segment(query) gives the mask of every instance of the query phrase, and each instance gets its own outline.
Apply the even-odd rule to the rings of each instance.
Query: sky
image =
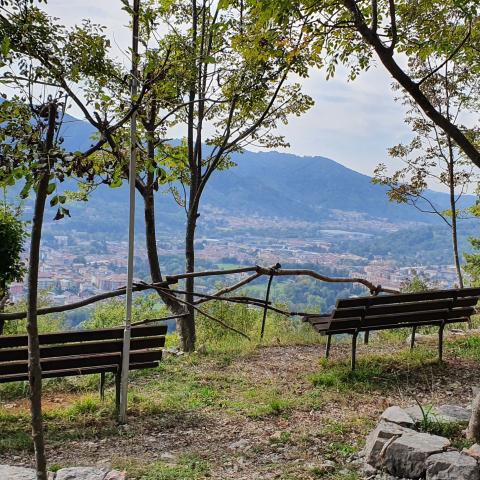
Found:
[[[288,152],[299,155],[320,156],[328,157],[354,170],[370,175],[378,163],[385,163],[393,168],[401,165],[388,157],[387,148],[411,138],[411,132],[404,122],[404,114],[402,106],[394,100],[394,94],[391,89],[392,80],[381,66],[374,66],[353,82],[348,82],[343,72],[338,73],[334,79],[326,81],[324,71],[312,70],[308,79],[302,79],[303,91],[315,100],[315,105],[308,113],[291,119],[289,124],[278,129],[279,133],[284,135],[290,144]],[[52,15],[59,18],[65,25],[79,24],[84,17],[107,27],[106,33],[119,53],[129,44],[128,16],[121,9],[121,0],[49,0],[46,9]]]

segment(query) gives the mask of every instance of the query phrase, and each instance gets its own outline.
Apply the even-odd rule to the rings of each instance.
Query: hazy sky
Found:
[[[387,154],[387,148],[410,137],[409,130],[403,121],[403,111],[401,106],[394,101],[394,96],[391,90],[391,80],[380,65],[363,74],[354,82],[347,82],[344,75],[339,74],[335,79],[326,82],[324,72],[312,71],[308,80],[302,80],[305,92],[314,98],[315,106],[306,114],[298,118],[292,118],[289,124],[280,128],[279,132],[285,135],[291,146],[289,152],[301,155],[319,155],[328,157],[358,171],[371,175],[375,166],[381,161],[393,165]],[[72,25],[87,17],[96,23],[104,24],[108,28],[107,34],[119,51],[129,43],[128,17],[120,8],[120,0],[49,0],[47,6],[49,13],[61,19],[63,24]]]

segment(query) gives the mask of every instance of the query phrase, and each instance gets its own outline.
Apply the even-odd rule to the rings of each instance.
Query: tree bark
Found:
[[[472,406],[472,413],[470,421],[467,430],[467,439],[473,440],[477,443],[480,443],[480,392],[474,400]]]
[[[147,186],[142,193],[142,197],[144,202],[144,211],[147,254],[151,278],[153,283],[161,283],[163,280],[157,248],[155,214],[154,194],[153,189]],[[170,310],[170,311],[176,315],[181,315],[186,313],[186,310],[183,305],[175,300],[173,291],[171,295],[167,295],[161,291],[157,291],[162,300]]]
[[[47,195],[47,191],[49,180],[49,173],[44,173],[38,185],[31,235],[28,281],[28,300],[27,317],[28,351],[29,361],[28,368],[29,376],[31,421],[38,480],[47,480],[46,463],[43,428],[42,405],[42,375],[40,361],[40,351],[38,334],[37,307],[38,282],[40,247],[44,211]]]
[[[185,249],[186,273],[190,273],[195,271],[195,248],[194,244],[195,238],[196,221],[198,216],[196,208],[190,208],[187,220],[185,240]],[[195,310],[192,306],[187,306],[188,311],[188,315],[179,320],[179,331],[182,349],[187,352],[191,352],[195,350],[196,335],[195,320]],[[187,277],[185,284],[185,288],[186,292],[185,299],[190,305],[195,302],[194,292],[195,286],[195,277]]]
[[[452,235],[452,243],[454,259],[458,282],[460,288],[464,288],[463,276],[461,268],[459,254],[458,245],[457,222],[457,214],[455,196],[454,174],[454,170],[453,159],[451,158],[449,162],[449,176],[450,180],[449,184],[450,204],[452,215],[451,229]]]
[[[47,480],[47,474],[42,411],[42,375],[40,359],[40,352],[37,317],[38,295],[38,285],[40,250],[44,213],[50,176],[49,153],[52,148],[56,124],[56,113],[57,109],[55,103],[49,103],[48,108],[48,128],[44,151],[46,164],[38,182],[32,225],[31,236],[28,274],[27,319],[28,349],[28,371],[32,434],[35,452],[36,467],[38,480]]]
[[[151,278],[153,283],[159,283],[163,281],[157,247],[155,203],[154,192],[154,186],[155,178],[152,172],[148,170],[145,185],[137,180],[137,190],[141,193],[144,204],[144,214],[147,256],[149,264]],[[155,128],[158,106],[155,99],[152,99],[148,110],[148,114],[144,126],[148,134],[147,139],[147,156],[152,165],[155,164],[155,152],[156,148],[155,139]],[[168,295],[161,291],[157,290],[157,292],[170,311],[176,315],[181,315],[186,313],[184,306],[175,299],[174,294]]]

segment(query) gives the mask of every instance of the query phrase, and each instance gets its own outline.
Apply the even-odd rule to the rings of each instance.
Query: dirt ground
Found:
[[[453,351],[447,352],[443,365],[432,361],[420,367],[409,367],[400,363],[388,372],[389,380],[384,385],[381,378],[370,378],[369,384],[360,384],[359,388],[340,388],[336,385],[318,387],[311,379],[319,370],[323,349],[321,345],[305,346],[282,346],[261,348],[249,355],[236,358],[227,365],[210,362],[198,362],[187,367],[194,370],[197,380],[205,377],[204,383],[208,387],[212,378],[231,379],[228,405],[220,400],[191,410],[136,413],[130,416],[129,424],[106,433],[99,432],[98,438],[80,439],[49,443],[47,453],[50,463],[62,466],[79,465],[118,466],[128,462],[145,463],[161,460],[167,465],[175,465],[182,456],[200,459],[208,464],[208,473],[203,476],[178,476],[185,479],[208,478],[221,480],[288,479],[313,479],[317,478],[356,479],[356,467],[350,462],[382,411],[388,406],[395,404],[406,406],[419,402],[431,405],[451,404],[468,405],[472,398],[472,385],[480,385],[480,373],[478,360],[455,355]],[[271,407],[264,415],[247,415],[241,408],[237,411],[231,407],[236,395],[246,391],[265,391],[265,384],[281,399],[288,399],[287,403]],[[19,450],[0,453],[0,463],[32,466],[32,452]],[[45,409],[67,406],[77,398],[74,394],[48,394],[45,400]],[[359,362],[367,351],[374,351],[376,355],[391,354],[393,348],[406,351],[405,344],[359,348]],[[349,356],[349,345],[341,344],[333,347],[331,363]],[[27,407],[26,400],[4,402],[3,410],[17,412]],[[158,381],[162,382],[161,374],[157,373]]]

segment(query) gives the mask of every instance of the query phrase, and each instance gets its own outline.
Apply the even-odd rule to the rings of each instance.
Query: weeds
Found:
[[[132,480],[198,480],[204,478],[209,475],[210,468],[207,462],[197,456],[191,455],[181,455],[175,464],[170,464],[160,461],[154,462],[146,465],[143,463],[130,459],[117,459],[114,463],[115,468],[122,470],[126,470]]]

